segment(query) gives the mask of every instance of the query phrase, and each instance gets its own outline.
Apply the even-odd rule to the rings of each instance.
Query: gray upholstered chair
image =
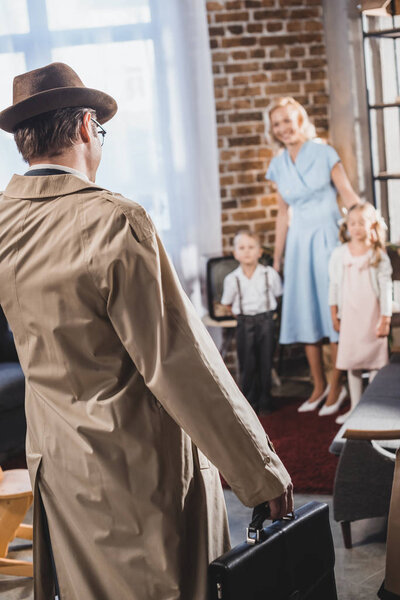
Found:
[[[25,447],[25,443],[26,425],[24,407],[25,381],[23,373],[18,361],[18,357],[15,348],[12,335],[8,328],[8,323],[0,306],[0,463],[4,463],[4,461],[16,454],[23,452]]]
[[[333,440],[330,451],[340,457],[336,473],[333,497],[333,510],[335,520],[341,523],[345,547],[351,549],[351,521],[388,515],[394,467],[393,456],[400,443],[400,356],[394,355],[391,363],[379,371],[373,382],[366,389],[359,404]]]

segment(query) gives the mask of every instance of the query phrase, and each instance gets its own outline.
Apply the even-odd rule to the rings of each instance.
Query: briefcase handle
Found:
[[[263,534],[263,527],[265,520],[271,519],[271,514],[270,507],[268,502],[264,502],[254,507],[252,517],[252,521],[246,529],[246,542],[253,545],[257,543],[262,540]],[[283,517],[283,520],[292,520],[295,518],[294,511]]]

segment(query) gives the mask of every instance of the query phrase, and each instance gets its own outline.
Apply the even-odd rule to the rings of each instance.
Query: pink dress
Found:
[[[379,302],[371,283],[369,262],[371,258],[371,252],[358,256],[353,256],[347,246],[343,266],[343,282],[341,316],[337,361],[336,365],[338,369],[346,370],[355,369],[379,369],[388,363],[388,349],[386,337],[378,338],[376,334],[376,329],[381,317]]]

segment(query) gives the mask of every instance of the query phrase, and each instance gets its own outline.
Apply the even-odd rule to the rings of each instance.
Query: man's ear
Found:
[[[88,143],[91,139],[90,130],[92,126],[91,120],[91,116],[90,112],[86,112],[84,115],[80,129],[81,138],[84,143]]]

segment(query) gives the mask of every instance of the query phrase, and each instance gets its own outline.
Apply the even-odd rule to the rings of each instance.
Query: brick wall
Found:
[[[247,226],[261,234],[266,245],[274,245],[274,224],[277,211],[275,196],[264,178],[272,153],[266,142],[264,135],[263,113],[272,99],[284,95],[291,95],[304,105],[322,137],[327,137],[329,110],[327,71],[322,15],[322,0],[221,0],[207,2],[210,42],[213,64],[219,149],[223,247],[225,252],[230,252],[234,234],[240,227]]]

